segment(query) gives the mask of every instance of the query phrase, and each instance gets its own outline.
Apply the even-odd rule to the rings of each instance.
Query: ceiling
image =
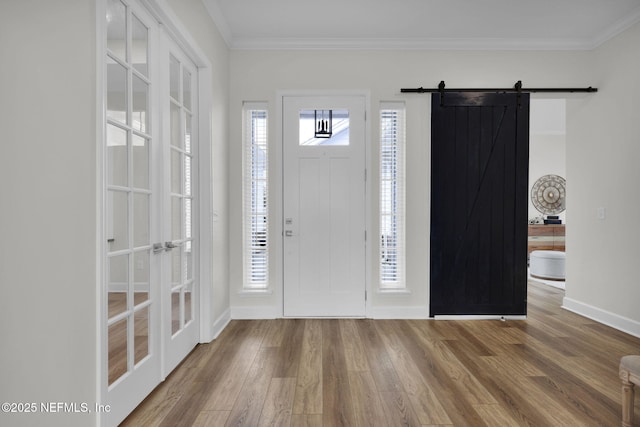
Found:
[[[377,49],[455,49],[584,50],[593,49],[605,41],[640,21],[640,0],[321,0],[202,0],[230,48],[237,49],[327,49],[331,48],[344,49],[368,48]]]

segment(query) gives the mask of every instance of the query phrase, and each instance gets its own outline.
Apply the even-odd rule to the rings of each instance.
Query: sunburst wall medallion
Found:
[[[536,181],[533,186],[531,192],[531,199],[534,206],[540,213],[547,215],[553,215],[561,213],[565,210],[566,192],[566,183],[565,179],[557,175],[544,175]]]

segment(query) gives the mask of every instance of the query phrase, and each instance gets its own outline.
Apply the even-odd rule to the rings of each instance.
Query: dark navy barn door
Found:
[[[487,93],[437,93],[432,95],[431,222],[430,315],[522,315],[526,314],[529,133],[529,94]]]

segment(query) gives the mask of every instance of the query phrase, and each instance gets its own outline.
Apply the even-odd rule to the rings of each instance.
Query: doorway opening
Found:
[[[562,98],[545,99],[533,97],[530,108],[530,141],[528,231],[528,257],[535,250],[566,252],[566,212],[565,208],[566,186],[566,99]],[[542,277],[535,271],[532,277],[530,269],[528,279],[559,288],[564,289],[564,276],[564,271],[554,271],[553,278],[544,272]],[[542,191],[548,189],[547,194]]]

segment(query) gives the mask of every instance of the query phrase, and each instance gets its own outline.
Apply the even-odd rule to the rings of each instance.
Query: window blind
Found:
[[[243,222],[244,288],[248,290],[268,289],[268,266],[269,254],[268,215],[268,125],[266,103],[246,103],[243,108],[244,133],[243,137]]]
[[[380,236],[380,289],[401,289],[406,287],[405,278],[405,108],[403,103],[382,103],[380,114]]]

